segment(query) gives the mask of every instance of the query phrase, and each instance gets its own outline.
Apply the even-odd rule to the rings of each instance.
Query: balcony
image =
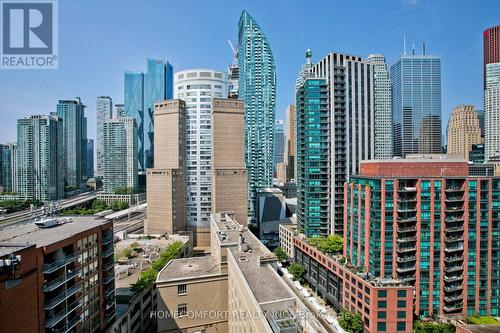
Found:
[[[464,208],[462,207],[446,207],[445,210],[445,212],[449,213],[462,212],[463,212]]]
[[[82,321],[82,318],[79,316],[75,316],[77,317],[72,318],[66,325],[54,333],[66,333],[71,331],[78,323]]]
[[[456,217],[458,216],[454,216],[452,217],[447,217],[445,220],[446,223],[459,222],[463,222],[463,220],[464,220],[462,216]]]
[[[417,192],[417,191],[416,187],[401,187],[403,188],[398,188],[398,192],[405,193]]]
[[[402,233],[407,232],[413,232],[417,230],[416,226],[401,226],[397,228],[397,231]]]
[[[463,275],[459,274],[461,275],[454,275],[448,276],[450,275],[444,275],[444,281],[447,282],[451,282],[462,281],[463,279]]]
[[[399,280],[404,283],[410,283],[416,280],[416,276],[415,275],[412,275],[408,276],[398,277]]]
[[[397,200],[398,203],[410,203],[417,202],[417,198],[415,197],[398,197]]]
[[[452,227],[445,227],[445,232],[462,232],[464,231],[464,227],[462,226],[454,226]]]
[[[45,310],[51,310],[56,306],[77,292],[81,290],[81,284],[77,284],[72,287],[60,293],[55,297],[45,301]]]
[[[114,280],[115,278],[114,274],[109,274],[109,276],[105,276],[103,280],[103,284],[107,284]]]
[[[463,299],[463,297],[460,293],[459,295],[445,296],[444,297],[445,302],[455,302]]]
[[[410,256],[398,256],[396,259],[396,261],[400,263],[416,261],[416,256],[412,255]]]
[[[114,239],[114,235],[112,234],[110,235],[106,235],[108,236],[103,237],[102,241],[102,245],[109,245],[107,244],[113,243]]]
[[[462,310],[463,304],[461,303],[456,303],[458,304],[449,305],[445,305],[443,308],[445,312],[454,312]]]
[[[413,246],[399,247],[397,248],[397,252],[401,253],[405,253],[412,252],[416,251],[416,247],[414,244]]]
[[[416,212],[416,207],[398,207],[397,212],[400,213],[407,213]]]
[[[462,284],[455,284],[453,285],[445,286],[444,288],[445,292],[453,292],[458,291],[463,289],[463,288]]]
[[[451,253],[454,252],[463,251],[463,245],[459,244],[461,245],[455,246],[446,246],[445,244],[445,252]]]
[[[61,311],[57,314],[51,317],[47,317],[45,323],[45,328],[51,328],[61,321],[63,319],[69,314],[79,307],[81,306],[81,300],[77,300],[66,307]]]
[[[107,323],[113,319],[116,315],[116,313],[117,312],[113,311],[109,313],[106,313],[105,318],[106,323]]]
[[[103,250],[102,257],[105,258],[106,258],[114,254],[114,249],[115,248],[111,247],[110,248],[104,251]]]
[[[458,202],[462,202],[464,201],[463,197],[459,196],[455,196],[449,197],[448,196],[445,198],[445,202],[453,203]]]
[[[445,267],[444,271],[448,273],[456,272],[458,271],[462,271],[463,269],[463,265],[454,265],[456,266]]]
[[[114,294],[115,290],[115,288],[110,287],[109,289],[105,290],[104,291],[104,296],[107,297],[111,295],[112,294]]]
[[[45,282],[44,287],[44,292],[48,292],[52,291],[78,275],[80,274],[74,270],[73,272],[65,274],[53,280]]]
[[[413,266],[401,267],[397,267],[396,271],[399,273],[406,273],[411,272],[416,270],[416,268],[413,264]]]
[[[463,236],[448,236],[450,237],[445,237],[445,242],[452,243],[456,242],[460,242],[464,240]]]
[[[403,223],[416,222],[417,220],[415,216],[407,218],[403,218],[399,217],[398,218],[397,222],[399,223]]]
[[[448,257],[445,257],[445,262],[462,262],[464,258],[463,256],[452,256]]]
[[[411,236],[409,237],[401,237],[397,238],[397,242],[400,243],[411,242],[415,242],[417,240],[416,236]]]
[[[464,192],[464,191],[465,190],[460,187],[452,187],[445,189],[446,194],[447,193],[451,193]]]
[[[64,266],[78,259],[78,254],[76,251],[74,254],[67,256],[64,258],[57,260],[53,262],[49,263],[43,265],[43,271],[46,275],[47,274],[54,272]]]

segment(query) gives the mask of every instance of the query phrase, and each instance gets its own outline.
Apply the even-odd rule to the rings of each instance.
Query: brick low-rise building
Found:
[[[381,332],[413,332],[413,287],[404,284],[397,280],[372,277],[365,273],[358,272],[355,266],[345,264],[334,256],[325,254],[307,243],[299,236],[293,237],[295,260],[306,268],[305,279],[318,293],[323,298],[333,305],[337,310],[344,309],[361,315],[365,331],[372,333]]]
[[[10,332],[102,332],[115,320],[115,303],[113,230],[112,223],[88,217],[76,220],[60,222],[52,218],[35,224],[17,225],[0,230],[0,322],[3,330]]]

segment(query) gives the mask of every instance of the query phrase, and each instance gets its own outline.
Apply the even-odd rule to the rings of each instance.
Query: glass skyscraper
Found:
[[[112,118],[112,110],[113,106],[112,99],[107,96],[98,96],[96,103],[96,163],[97,167],[96,172],[96,176],[103,178],[104,166],[104,123],[108,120]]]
[[[408,154],[424,154],[441,153],[441,60],[440,56],[424,55],[404,55],[391,66],[390,74],[392,83],[392,95],[394,156],[404,157]]]
[[[17,120],[17,142],[18,146],[17,171],[17,191],[20,197],[26,199],[37,199],[45,202],[64,198],[64,159],[66,156],[63,146],[63,134],[64,132],[62,119],[56,116],[37,115]],[[76,144],[69,148],[74,151]]]
[[[81,187],[82,181],[86,176],[87,142],[87,136],[86,119],[84,115],[85,106],[78,97],[74,99],[58,100],[56,115],[62,119],[63,133],[64,171],[65,185],[68,190],[73,189],[77,189]]]
[[[274,142],[274,167],[275,169],[277,163],[281,163],[284,162],[285,139],[284,128],[284,122],[281,120],[277,120],[275,125]]]
[[[276,89],[276,71],[275,62],[269,42],[261,29],[254,19],[244,10],[239,20],[238,67],[239,71],[238,86],[238,97],[244,101],[245,119],[245,162],[248,172],[248,216],[250,222],[255,223],[256,216],[255,211],[255,201],[257,189],[270,187],[272,183],[273,163],[275,109]]]
[[[329,124],[330,114],[328,100],[328,86],[326,80],[321,78],[304,78],[298,87],[296,96],[297,146],[297,221],[298,225],[308,237],[327,235],[330,229],[330,220],[329,216],[330,204],[330,193],[329,189],[330,177],[330,128]]]
[[[155,102],[173,98],[173,69],[171,64],[164,60],[152,59],[147,59],[147,73],[126,71],[124,77],[124,90],[125,108],[124,112],[125,116],[135,118],[137,124],[138,146],[138,162],[139,170],[143,171],[154,166],[154,149],[153,145],[154,139],[154,121],[153,115]]]
[[[17,148],[15,144],[0,144],[0,187],[2,187],[4,192],[15,192],[14,183],[15,183],[14,179],[16,172],[13,167],[14,165],[15,155],[17,152]]]

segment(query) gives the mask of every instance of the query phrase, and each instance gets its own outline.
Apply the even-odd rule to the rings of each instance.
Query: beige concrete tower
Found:
[[[286,112],[286,130],[285,137],[286,141],[285,148],[285,160],[286,166],[287,180],[295,179],[296,165],[296,116],[296,110],[295,105],[292,104],[287,107]]]
[[[462,105],[455,108],[452,113],[448,124],[447,143],[448,144],[447,151],[448,154],[456,154],[461,155],[468,159],[472,144],[481,144],[481,133],[478,116],[473,105]]]
[[[172,234],[185,229],[186,214],[185,205],[185,157],[186,113],[185,102],[181,100],[169,100],[155,103],[154,120],[155,125],[154,146],[155,165],[153,169],[147,169],[147,200],[148,204],[147,219],[145,226],[145,233],[150,234]]]
[[[213,183],[212,194],[212,212],[230,211],[234,211],[236,220],[241,224],[247,224],[247,172],[244,162],[244,105],[243,101],[234,99],[220,99],[212,98],[212,179]]]

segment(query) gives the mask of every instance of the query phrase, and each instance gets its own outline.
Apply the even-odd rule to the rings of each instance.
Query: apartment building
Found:
[[[415,158],[386,161],[365,161],[361,163],[360,174],[351,178],[345,185],[345,202],[344,255],[354,266],[363,268],[369,276],[395,279],[415,287],[414,312],[420,316],[432,316],[461,318],[473,314],[498,316],[500,309],[500,273],[498,269],[500,236],[500,177],[469,176],[468,162],[463,159],[440,156],[419,156]]]
[[[102,332],[115,321],[115,303],[113,229],[112,223],[87,217],[70,220],[48,219],[31,224],[16,225],[2,229],[0,233],[0,304],[0,321],[3,327],[8,327],[9,332]]]

